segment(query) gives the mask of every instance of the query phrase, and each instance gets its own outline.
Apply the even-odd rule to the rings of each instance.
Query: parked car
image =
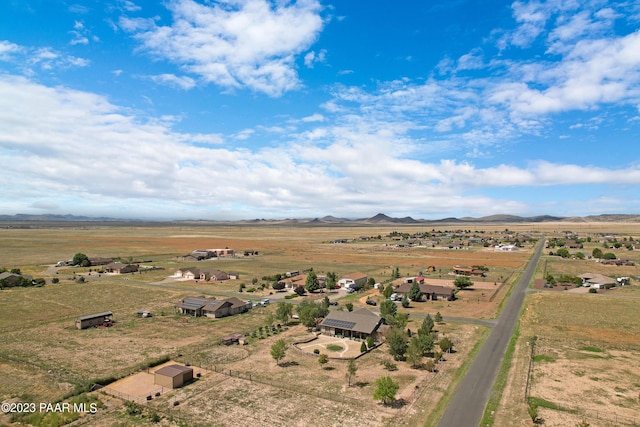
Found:
[[[330,301],[329,304],[331,306],[338,306],[338,302],[336,301]]]
[[[376,301],[371,299],[367,299],[366,302],[367,305],[375,306],[377,305]]]
[[[270,302],[270,300],[265,298],[265,300],[264,298],[261,302],[261,304],[264,306],[268,305]]]

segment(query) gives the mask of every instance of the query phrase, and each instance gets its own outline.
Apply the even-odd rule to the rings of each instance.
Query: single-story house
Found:
[[[377,314],[369,310],[363,308],[352,312],[344,311],[330,311],[326,317],[318,325],[322,333],[334,336],[341,336],[351,338],[365,339],[369,336],[375,337],[379,328],[382,323],[382,318]]]
[[[229,272],[228,275],[228,279],[232,280],[236,280],[240,278],[240,274],[237,272]]]
[[[586,273],[579,276],[583,281],[583,287],[592,287],[597,289],[601,289],[607,287],[607,285],[612,286],[616,286],[618,283],[616,279],[605,276],[600,274],[594,273]]]
[[[217,300],[214,298],[209,298],[202,296],[200,297],[188,297],[183,299],[178,303],[175,306],[179,313],[184,314],[195,316],[204,316],[203,308],[210,303]]]
[[[455,299],[455,289],[443,286],[433,285],[426,284],[418,282],[421,291],[427,300],[446,300],[451,301]],[[404,283],[398,287],[393,291],[401,297],[411,289],[412,283]]]
[[[247,303],[235,297],[231,297],[223,300],[214,300],[210,302],[202,308],[203,315],[209,318],[219,318],[238,314],[246,312],[248,310]]]
[[[213,281],[228,280],[230,276],[225,272],[215,269],[207,269],[192,267],[185,267],[177,270],[174,276],[179,277],[190,280],[215,280]]]
[[[217,256],[234,256],[235,253],[233,249],[225,248],[222,249],[219,248],[215,249],[207,249],[207,251],[213,252]]]
[[[6,271],[1,273],[0,274],[0,288],[4,287],[2,286],[11,287],[20,286],[23,281],[23,277],[24,276]]]
[[[362,288],[366,283],[368,278],[366,274],[359,272],[355,272],[343,276],[338,280],[337,285],[341,287],[347,288],[358,289]]]
[[[229,275],[225,272],[215,269],[200,269],[198,278],[201,280],[207,280],[220,281],[229,279]]]
[[[465,266],[455,265],[452,270],[454,274],[459,275],[461,275],[470,276],[473,270],[470,266]]]
[[[172,364],[161,368],[154,372],[154,384],[173,389],[180,387],[193,380],[193,368],[176,364]]]
[[[138,272],[139,268],[137,265],[131,264],[126,264],[118,262],[113,262],[108,264],[103,267],[103,271],[107,273],[122,274]]]
[[[78,317],[75,321],[75,326],[79,329],[85,329],[91,327],[99,326],[103,325],[107,322],[113,321],[113,314],[110,310],[106,312],[99,313]]]
[[[186,268],[182,268],[178,269],[174,275],[174,276],[192,280],[200,277],[200,269],[195,267],[184,267]]]
[[[279,283],[283,283],[287,289],[294,289],[298,286],[304,286],[306,282],[307,275],[300,275],[298,274],[290,277],[286,277],[279,280]]]

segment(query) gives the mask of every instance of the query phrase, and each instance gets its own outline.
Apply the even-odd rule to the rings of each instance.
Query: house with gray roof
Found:
[[[184,314],[195,316],[204,316],[203,308],[208,304],[216,301],[216,298],[207,298],[202,296],[200,297],[187,297],[183,299],[178,303],[175,306],[179,313]]]
[[[340,336],[350,338],[366,339],[369,336],[375,337],[383,321],[381,317],[375,313],[369,310],[363,308],[352,312],[338,311],[330,311],[326,317],[318,325],[322,333],[333,336]]]

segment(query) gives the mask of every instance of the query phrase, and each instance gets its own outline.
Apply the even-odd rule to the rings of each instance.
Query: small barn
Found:
[[[78,329],[85,329],[91,327],[101,326],[108,322],[112,322],[113,313],[110,311],[99,313],[78,317],[75,321],[75,324]]]
[[[154,374],[154,384],[173,389],[178,388],[193,380],[193,369],[189,367],[176,364],[171,365],[158,369]]]

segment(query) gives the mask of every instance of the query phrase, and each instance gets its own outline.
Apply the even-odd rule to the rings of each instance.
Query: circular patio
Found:
[[[362,341],[357,341],[346,338],[338,337],[334,337],[323,335],[318,335],[316,339],[308,342],[294,344],[295,346],[305,353],[314,354],[314,350],[318,349],[320,353],[326,354],[331,358],[338,358],[347,359],[354,358],[360,355],[361,353],[360,349],[362,345]],[[337,347],[341,347],[340,351]]]

